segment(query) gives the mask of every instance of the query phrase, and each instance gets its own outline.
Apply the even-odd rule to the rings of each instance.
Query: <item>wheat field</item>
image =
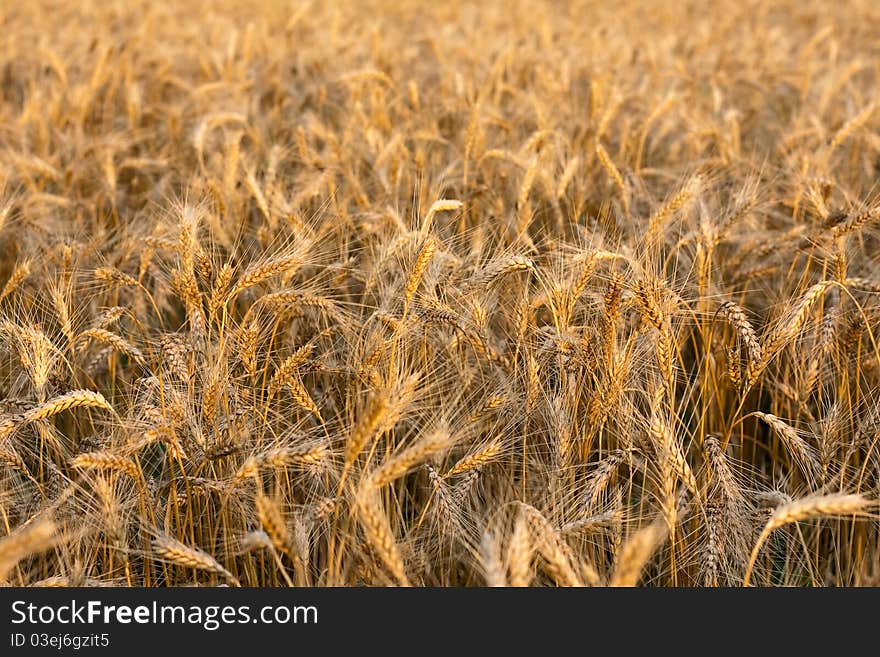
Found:
[[[15,586],[867,586],[880,584],[880,189],[880,6],[870,0],[531,2],[317,2],[34,1],[0,6],[0,582]]]

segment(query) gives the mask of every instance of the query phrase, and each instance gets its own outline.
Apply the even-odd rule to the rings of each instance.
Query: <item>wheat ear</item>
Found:
[[[404,290],[404,313],[405,315],[420,283],[425,271],[430,263],[436,249],[436,243],[433,239],[429,237],[425,241],[418,253],[415,262],[406,282]]]
[[[235,586],[240,586],[238,579],[211,556],[200,549],[188,546],[168,536],[161,536],[152,540],[153,552],[160,558],[181,566],[222,575]]]
[[[496,438],[477,450],[463,457],[448,471],[443,476],[444,479],[473,470],[481,468],[495,459],[503,452],[503,442],[501,438]]]
[[[23,418],[25,422],[33,422],[51,417],[62,412],[75,408],[101,408],[112,411],[113,409],[101,393],[88,390],[75,390],[54,398],[43,404],[24,413]]]
[[[447,431],[439,430],[428,435],[392,457],[368,476],[374,487],[378,488],[386,485],[406,474],[409,470],[429,457],[450,447],[453,443],[453,438]]]
[[[614,587],[632,587],[636,585],[644,567],[655,551],[666,537],[668,532],[667,522],[662,518],[641,529],[628,539],[622,548],[619,561],[616,565],[611,578],[610,585]]]
[[[122,472],[135,479],[138,479],[138,469],[136,464],[132,461],[120,455],[110,452],[93,452],[80,454],[70,461],[71,467],[82,469],[96,469],[100,470],[104,469]]]
[[[837,516],[856,515],[861,513],[873,503],[861,495],[853,494],[831,494],[810,496],[783,505],[776,508],[759,536],[751,553],[744,577],[743,586],[749,586],[752,572],[760,550],[766,540],[774,530],[785,525],[805,520],[829,516]]]
[[[360,521],[367,539],[382,561],[401,586],[410,586],[403,559],[394,538],[390,524],[382,504],[378,491],[368,483],[359,489],[356,498],[356,505]]]
[[[55,523],[48,517],[42,516],[17,529],[0,541],[0,582],[6,581],[9,571],[20,561],[29,555],[44,551],[53,544],[57,529]]]

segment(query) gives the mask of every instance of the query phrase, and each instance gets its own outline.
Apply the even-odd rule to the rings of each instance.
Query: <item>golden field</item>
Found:
[[[409,2],[36,2],[0,7],[0,581],[15,586],[327,585],[500,586],[859,586],[880,584],[880,250],[880,107],[880,6],[873,2]]]

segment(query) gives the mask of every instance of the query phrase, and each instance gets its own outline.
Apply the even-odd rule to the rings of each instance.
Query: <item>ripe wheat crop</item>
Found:
[[[9,585],[476,586],[855,586],[880,584],[880,106],[879,4],[790,0],[684,3],[669,0],[525,2],[323,2],[34,0],[0,5],[0,540],[0,580]]]

